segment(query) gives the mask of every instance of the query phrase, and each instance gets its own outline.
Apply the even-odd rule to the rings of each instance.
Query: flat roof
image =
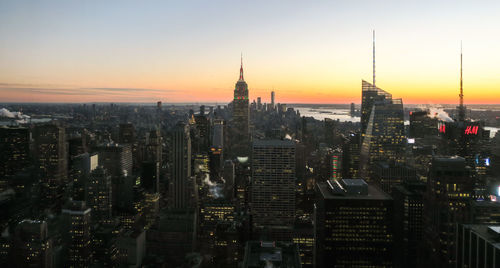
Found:
[[[289,140],[280,140],[275,139],[271,140],[254,140],[253,142],[253,146],[274,146],[287,147],[291,147],[295,145],[295,144],[293,141]]]
[[[325,199],[346,199],[369,200],[392,200],[392,197],[388,194],[384,192],[380,189],[372,185],[368,185],[368,195],[355,195],[344,193],[337,191],[333,191],[326,182],[319,182],[317,186],[321,195]]]

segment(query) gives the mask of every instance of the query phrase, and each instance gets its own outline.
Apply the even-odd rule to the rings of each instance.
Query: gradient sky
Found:
[[[261,95],[264,102],[269,102],[269,93],[274,87],[278,102],[309,103],[360,103],[361,79],[372,81],[372,29],[376,29],[377,86],[403,99],[404,103],[458,103],[460,41],[463,40],[465,103],[500,103],[500,1],[234,1],[71,1],[43,1],[1,0],[0,7],[0,102],[157,102],[230,102],[238,75],[241,51],[244,58],[245,79],[249,85],[251,100]]]

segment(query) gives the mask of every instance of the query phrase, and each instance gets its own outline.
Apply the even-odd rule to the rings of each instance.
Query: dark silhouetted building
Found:
[[[53,242],[49,235],[46,221],[26,220],[22,220],[16,228],[15,233],[12,252],[13,264],[17,267],[43,267],[48,268],[53,267],[52,257],[53,259]]]
[[[95,223],[105,224],[109,224],[112,219],[112,178],[106,171],[106,170],[99,166],[90,174],[87,186],[87,199],[86,197],[88,207],[92,209],[92,217]]]
[[[244,257],[242,267],[247,268],[274,267],[279,267],[298,268],[302,267],[301,264],[297,246],[292,243],[281,242],[265,241],[250,241],[246,243]]]
[[[379,161],[374,163],[373,170],[373,182],[382,189],[385,193],[391,194],[393,187],[406,181],[412,181],[416,180],[416,170],[404,164],[392,162]]]
[[[125,123],[119,125],[119,143],[130,144],[132,144],[136,142],[136,133],[134,125],[131,123]]]
[[[500,225],[475,225],[459,224],[457,232],[457,248],[456,255],[458,256],[456,267],[479,268],[495,268],[500,266]]]
[[[132,175],[132,167],[133,161],[131,145],[127,144],[108,143],[100,145],[96,149],[99,154],[98,161],[99,165],[106,169],[111,176],[116,177],[123,175]]]
[[[2,152],[0,155],[0,179],[2,179],[6,176],[11,176],[23,169],[29,164],[30,150],[30,133],[28,128],[12,127],[0,127],[0,152]]]
[[[426,265],[430,267],[449,267],[455,265],[455,250],[456,252],[455,237],[456,227],[457,223],[463,223],[466,218],[467,207],[472,196],[475,183],[471,176],[470,168],[466,164],[465,158],[460,157],[434,157],[431,165],[427,182],[427,190],[425,198],[424,209],[425,242],[424,247],[427,251],[428,257],[422,258],[427,261]]]
[[[395,252],[396,260],[395,267],[417,267],[418,253],[423,242],[424,226],[423,209],[424,211],[424,196],[426,192],[426,183],[421,181],[414,180],[410,181],[402,181],[402,184],[397,185],[392,188],[392,196],[394,200],[394,223]]]
[[[65,128],[56,125],[49,124],[45,125],[39,125],[34,128],[35,150],[36,159],[38,170],[38,174],[40,181],[40,198],[42,202],[42,206],[53,206],[60,207],[61,205],[64,185],[67,183],[67,147],[65,133]]]
[[[393,200],[390,196],[374,186],[368,185],[363,179],[344,179],[339,181],[330,180],[316,184],[317,200],[315,207],[315,247],[314,251],[316,267],[393,267]]]
[[[92,262],[92,256],[91,221],[91,209],[86,207],[85,202],[81,201],[69,201],[62,210],[62,217],[64,218],[65,226],[65,232],[63,232],[63,238],[64,236],[68,252],[67,259],[67,267],[88,267]]]
[[[169,196],[170,198],[170,207],[178,209],[184,208],[188,208],[190,203],[190,193],[193,186],[190,182],[191,178],[191,142],[189,129],[187,125],[179,123],[170,131],[170,142],[171,142],[169,162],[170,160]]]

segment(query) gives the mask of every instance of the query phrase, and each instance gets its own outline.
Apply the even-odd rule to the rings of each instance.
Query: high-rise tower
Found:
[[[362,139],[366,133],[366,129],[370,116],[371,111],[374,103],[378,101],[382,101],[386,99],[392,99],[392,95],[389,93],[375,86],[375,31],[373,31],[373,80],[371,84],[369,82],[362,80],[362,92],[361,115],[361,127]]]
[[[290,240],[292,227],[295,217],[295,144],[289,140],[257,140],[253,142],[252,159],[252,176],[251,197],[252,199],[251,208],[255,238],[263,238],[275,240]]]
[[[47,124],[34,127],[35,153],[35,158],[37,163],[38,173],[40,184],[40,196],[42,205],[49,207],[60,207],[63,194],[63,189],[67,179],[67,151],[65,139],[65,128],[57,125]]]
[[[275,102],[275,93],[273,90],[271,93],[271,104],[274,110]]]
[[[191,141],[189,127],[185,124],[180,122],[170,131],[170,149],[169,166],[171,167],[170,176],[171,176],[169,184],[169,196],[171,200],[171,208],[180,209],[185,209],[189,207],[191,199],[190,194],[191,160]]]
[[[232,152],[238,154],[238,156],[248,156],[249,146],[249,110],[248,87],[247,83],[244,81],[242,60],[241,59],[240,75],[235,87],[234,91],[233,110],[233,114],[232,123],[234,132],[232,136]]]

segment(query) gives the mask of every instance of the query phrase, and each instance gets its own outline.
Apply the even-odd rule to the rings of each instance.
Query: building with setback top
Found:
[[[249,129],[249,109],[248,86],[244,79],[243,74],[243,68],[241,63],[239,80],[237,82],[234,90],[233,109],[232,126],[233,134],[231,137],[232,150],[232,154],[239,156],[248,156],[250,138]]]

